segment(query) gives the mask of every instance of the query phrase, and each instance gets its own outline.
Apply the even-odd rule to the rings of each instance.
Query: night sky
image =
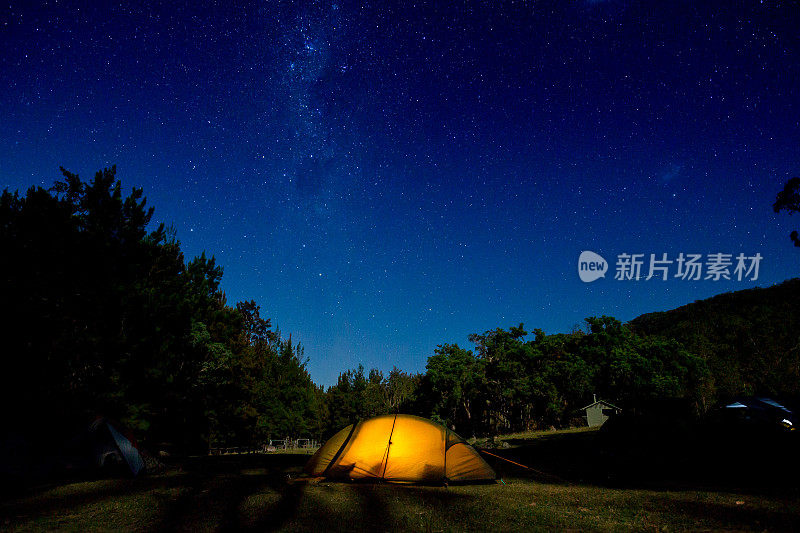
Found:
[[[51,186],[61,165],[88,180],[98,169],[115,164],[125,187],[142,186],[157,220],[172,224],[188,258],[206,250],[224,267],[223,286],[230,304],[252,298],[283,332],[304,344],[314,380],[328,386],[341,371],[359,365],[420,371],[438,343],[467,343],[468,334],[521,323],[550,333],[567,332],[586,317],[605,314],[627,321],[642,313],[672,308],[725,291],[770,285],[800,274],[800,252],[787,237],[800,219],[772,213],[771,204],[787,179],[800,173],[800,9],[795,2],[641,3],[612,1],[487,2],[435,8],[374,2],[258,2],[197,7],[180,2],[125,4],[6,2],[0,9],[0,187],[24,190],[33,185]],[[757,280],[682,280],[670,268],[670,280],[614,280],[618,254],[668,255],[721,253],[763,256]],[[589,284],[578,279],[578,255],[584,250],[596,251],[609,262],[610,274]]]

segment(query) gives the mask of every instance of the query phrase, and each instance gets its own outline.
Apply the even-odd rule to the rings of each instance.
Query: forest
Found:
[[[253,445],[284,436],[322,439],[359,418],[394,412],[415,414],[443,422],[466,437],[581,424],[581,409],[596,395],[632,411],[660,400],[679,400],[697,417],[723,400],[740,394],[766,394],[791,399],[798,396],[800,352],[797,341],[800,280],[791,280],[777,286],[725,294],[668,312],[643,315],[626,324],[610,316],[590,317],[572,332],[551,334],[521,324],[464,335],[469,347],[442,343],[428,356],[425,373],[360,368],[343,369],[336,384],[325,389],[312,381],[302,343],[274,327],[254,300],[228,303],[221,287],[223,272],[212,256],[185,258],[174,230],[150,223],[154,212],[139,188],[125,194],[114,167],[100,171],[88,182],[65,170],[52,188],[32,187],[23,194],[6,190],[0,199],[0,279],[7,311],[1,323],[4,347],[0,384],[6,429],[34,435],[46,426],[66,428],[99,413],[118,421],[146,445],[171,447],[184,452],[202,452],[211,447]]]

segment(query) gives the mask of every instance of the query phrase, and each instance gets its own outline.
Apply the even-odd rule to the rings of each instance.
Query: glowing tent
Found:
[[[381,416],[346,427],[329,439],[310,459],[304,468],[308,475],[350,479],[372,479],[396,482],[413,482],[436,483],[495,480],[496,474],[480,456],[477,451],[454,432],[429,420],[415,416],[398,414]]]

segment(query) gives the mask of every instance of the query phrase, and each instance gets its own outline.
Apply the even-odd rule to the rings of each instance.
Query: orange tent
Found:
[[[455,433],[443,426],[426,419],[415,416],[398,414],[379,416],[344,428],[327,441],[310,459],[304,468],[308,475],[350,479],[374,479],[395,482],[417,482],[434,483],[495,480],[496,474],[480,456],[476,450]]]

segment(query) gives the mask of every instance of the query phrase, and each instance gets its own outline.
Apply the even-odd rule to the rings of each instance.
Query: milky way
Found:
[[[173,224],[187,254],[212,253],[226,270],[223,285],[230,302],[254,298],[281,329],[304,344],[314,379],[330,384],[343,369],[358,365],[420,370],[438,342],[467,343],[467,334],[522,323],[551,332],[567,331],[588,316],[605,314],[628,320],[641,313],[666,309],[721,292],[771,284],[797,275],[800,257],[787,238],[795,220],[771,213],[771,202],[788,177],[800,174],[799,15],[795,2],[721,3],[664,2],[647,5],[611,0],[602,2],[464,3],[434,7],[320,2],[219,5],[78,6],[64,3],[13,3],[0,9],[0,184],[13,189],[52,184],[60,164],[85,176],[114,163],[126,187],[143,186],[158,220]],[[612,274],[587,284],[578,279],[577,258],[584,249],[599,253],[613,266],[619,254],[762,254],[759,280],[614,280]]]

